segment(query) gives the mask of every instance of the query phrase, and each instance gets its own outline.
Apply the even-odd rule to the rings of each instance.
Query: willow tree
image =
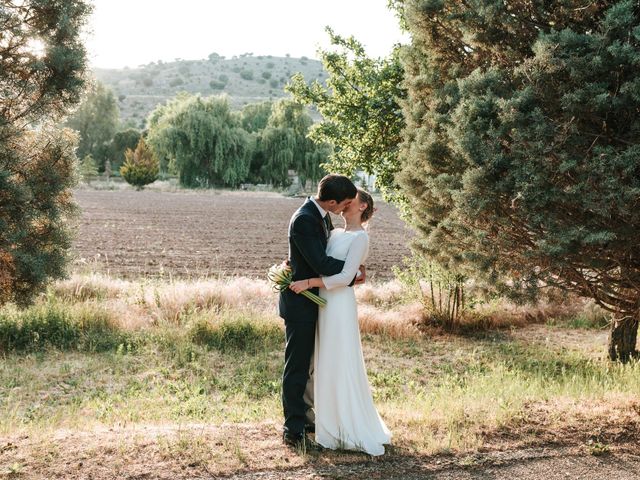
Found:
[[[408,0],[401,2],[413,42],[406,54],[406,81],[409,96],[404,104],[407,123],[403,148],[403,168],[400,179],[411,204],[412,219],[421,235],[418,244],[423,253],[446,265],[481,272],[506,291],[534,296],[541,288],[553,285],[592,299],[614,314],[609,350],[611,358],[625,361],[635,354],[640,304],[640,245],[637,240],[640,223],[640,55],[640,9],[636,1],[584,2],[580,1],[532,2],[525,0],[428,1]]]
[[[309,137],[319,144],[331,144],[333,148],[327,162],[327,169],[352,176],[358,169],[376,176],[376,185],[388,199],[397,199],[398,189],[395,177],[400,168],[399,145],[402,139],[401,134],[405,124],[401,108],[398,101],[407,95],[402,85],[403,71],[399,56],[400,47],[395,47],[389,58],[369,58],[361,43],[352,37],[344,38],[327,28],[332,48],[318,51],[328,76],[325,85],[317,81],[307,84],[301,73],[294,75],[286,89],[293,94],[296,100],[307,105],[312,105],[322,114],[323,120],[312,127]]]
[[[164,166],[173,161],[181,184],[188,187],[237,186],[246,179],[249,171],[250,159],[250,141],[248,133],[242,128],[240,113],[230,111],[229,103],[225,97],[206,97],[182,95],[151,113],[149,124],[148,141],[159,158],[164,159]]]
[[[75,148],[77,140],[72,131],[57,128],[70,107],[78,103],[85,86],[86,54],[80,39],[80,32],[90,12],[89,3],[79,0],[56,1],[50,0],[25,0],[20,2],[0,1],[0,111],[2,115],[0,122],[0,304],[9,301],[26,304],[52,279],[64,276],[71,242],[68,218],[75,210],[71,189],[75,182]]]
[[[262,132],[257,146],[264,154],[264,163],[262,169],[262,176],[270,183],[283,186],[288,184],[288,170],[292,169],[296,171],[301,185],[304,189],[307,181],[316,182],[320,180],[325,173],[321,166],[328,158],[328,149],[326,145],[317,145],[308,138],[309,130],[313,122],[304,105],[290,100],[280,100],[273,105],[272,111],[265,128]]]

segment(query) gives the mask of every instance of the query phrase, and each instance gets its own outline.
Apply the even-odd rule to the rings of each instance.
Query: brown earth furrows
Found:
[[[270,266],[283,260],[287,254],[287,226],[291,215],[305,199],[286,197],[272,193],[250,192],[206,192],[112,191],[77,190],[75,197],[82,211],[74,244],[75,270],[89,269],[127,278],[146,276],[200,277],[207,276],[234,276],[263,277]],[[391,266],[401,264],[402,258],[409,254],[408,244],[411,234],[392,206],[381,202],[370,229],[371,245],[369,257],[366,263],[368,278],[373,281],[393,278]],[[341,218],[334,216],[334,225],[342,225]]]

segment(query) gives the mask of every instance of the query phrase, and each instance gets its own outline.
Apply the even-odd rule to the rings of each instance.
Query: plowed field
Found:
[[[303,202],[305,198],[290,198],[271,193],[251,192],[209,192],[111,191],[77,190],[74,195],[82,210],[78,226],[79,230],[74,245],[75,269],[107,272],[115,276],[130,278],[145,276],[186,277],[217,276],[233,276],[264,277],[266,271],[272,264],[281,262],[287,255],[287,228],[290,216]],[[384,280],[393,277],[391,267],[399,263],[409,253],[408,242],[411,235],[394,208],[378,201],[378,210],[370,226],[371,245],[369,257],[366,263],[368,278],[372,280]],[[334,225],[342,226],[342,219],[334,216]]]

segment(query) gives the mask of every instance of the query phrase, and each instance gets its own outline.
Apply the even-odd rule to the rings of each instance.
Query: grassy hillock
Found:
[[[315,79],[326,80],[326,75],[321,62],[303,57],[299,58],[266,56],[254,56],[246,54],[228,59],[212,54],[209,59],[199,60],[187,60],[177,59],[172,62],[154,62],[134,68],[112,69],[95,69],[94,73],[97,79],[107,85],[115,92],[120,110],[122,122],[127,122],[136,127],[142,127],[145,118],[157,105],[183,91],[205,95],[228,94],[233,107],[238,109],[247,104],[289,96],[283,88],[293,74],[300,72],[309,80]]]

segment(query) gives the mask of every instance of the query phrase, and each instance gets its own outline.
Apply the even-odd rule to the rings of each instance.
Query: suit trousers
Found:
[[[282,383],[282,398],[284,414],[284,430],[289,433],[296,434],[303,434],[308,406],[304,399],[308,397],[307,385],[309,380],[311,363],[315,344],[316,321],[305,321],[301,322],[285,321],[286,346],[285,351],[285,362]]]

